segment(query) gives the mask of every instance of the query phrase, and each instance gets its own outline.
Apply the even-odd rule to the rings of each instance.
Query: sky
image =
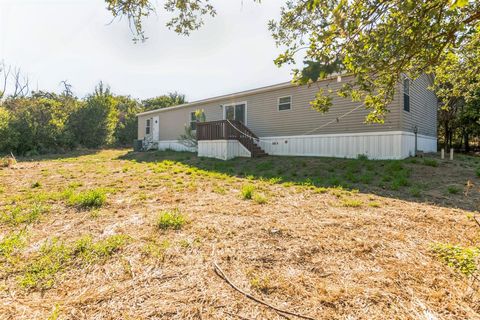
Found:
[[[164,26],[168,16],[161,11],[145,20],[145,31],[149,39],[144,43],[135,44],[126,20],[111,22],[112,18],[103,0],[0,0],[0,59],[7,64],[19,67],[29,76],[33,89],[61,91],[60,81],[65,80],[72,84],[75,95],[82,97],[89,93],[100,80],[107,83],[115,94],[126,94],[142,99],[176,91],[186,94],[189,101],[270,85],[291,80],[291,67],[278,68],[272,62],[281,51],[275,44],[267,27],[268,21],[279,17],[282,0],[263,0],[261,5],[250,0],[211,0],[217,11],[217,17],[206,19],[204,26],[187,37],[178,35]]]

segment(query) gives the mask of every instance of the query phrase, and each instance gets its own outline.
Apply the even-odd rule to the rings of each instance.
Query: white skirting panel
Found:
[[[390,132],[357,133],[347,134],[332,134],[318,135],[296,136],[270,137],[260,137],[260,145],[269,155],[310,156],[317,156],[347,158],[356,158],[360,155],[365,155],[370,159],[402,159],[414,154],[414,144],[415,142],[413,133],[398,131]],[[422,150],[428,152],[436,151],[436,137],[419,136],[417,141],[418,145],[418,150]]]
[[[162,151],[167,150],[181,151],[196,152],[198,148],[192,147],[188,147],[184,145],[177,140],[165,140],[161,141],[158,141],[158,149]]]
[[[198,156],[203,157],[208,157],[220,159],[224,160],[228,160],[237,157],[251,157],[250,151],[245,148],[241,143],[235,140],[203,140],[198,142]]]
[[[421,152],[429,153],[433,152],[437,152],[437,138],[435,137],[428,136],[417,134],[417,150]],[[404,143],[405,157],[413,156],[415,152],[415,134],[409,132],[405,132],[403,136],[404,137],[403,141]]]

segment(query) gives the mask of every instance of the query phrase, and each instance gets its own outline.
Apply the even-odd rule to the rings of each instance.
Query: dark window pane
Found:
[[[289,103],[291,102],[291,97],[283,97],[279,99],[279,102],[280,104]]]
[[[404,110],[409,112],[410,110],[410,99],[409,95],[405,94],[404,95]]]
[[[235,105],[235,120],[237,120],[243,123],[245,123],[245,104]]]
[[[190,129],[193,131],[197,130],[196,129],[196,121],[192,121],[191,123],[190,121]]]
[[[196,119],[196,117],[195,112],[191,112],[191,121],[195,121]]]
[[[227,106],[226,109],[225,113],[226,117],[226,119],[231,120],[235,120],[235,114],[234,107],[232,106]]]
[[[279,104],[279,108],[280,112],[282,110],[289,110],[291,108],[291,104],[289,103],[285,103],[283,104]]]

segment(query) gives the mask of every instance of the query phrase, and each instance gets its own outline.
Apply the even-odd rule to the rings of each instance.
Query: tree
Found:
[[[100,82],[95,89],[94,93],[87,97],[85,101],[80,106],[77,111],[70,116],[70,124],[77,143],[88,148],[96,148],[114,143],[114,131],[116,126],[116,122],[118,118],[118,113],[116,108],[117,102],[111,93],[109,87]]]
[[[16,131],[12,128],[11,124],[13,117],[10,111],[0,105],[0,153],[7,153],[15,151],[18,145],[18,135]]]
[[[142,105],[138,101],[127,96],[118,96],[114,98],[117,102],[117,109],[118,119],[115,130],[114,134],[115,144],[123,146],[131,145],[132,141],[137,137],[138,123],[136,115],[144,110]]]
[[[186,98],[184,94],[181,94],[177,92],[172,92],[174,93],[169,93],[166,95],[164,95],[148,99],[142,101],[142,103],[146,111],[174,106],[179,105],[186,103]]]
[[[367,121],[382,122],[388,110],[387,106],[392,100],[400,77],[405,76],[413,79],[424,73],[436,73],[451,52],[463,48],[471,49],[475,46],[470,45],[479,32],[478,22],[480,18],[480,2],[473,0],[385,0],[381,1],[361,0],[352,1],[340,0],[288,0],[281,12],[280,21],[270,21],[269,27],[278,46],[286,48],[274,62],[279,66],[293,63],[299,59],[303,60],[304,68],[294,70],[294,81],[298,84],[311,84],[337,72],[354,74],[354,81],[343,86],[338,94],[362,103],[371,111],[367,117]],[[207,0],[169,0],[164,9],[178,15],[166,25],[176,26],[175,31],[182,34],[186,34],[202,25],[204,14],[216,14]],[[118,9],[112,11],[115,17],[120,14],[125,15],[136,25],[141,26],[141,18],[154,10],[151,0],[126,0],[122,1],[106,0],[118,5]],[[320,111],[327,111],[331,106],[332,92],[320,90],[312,103],[313,107]],[[137,34],[143,37],[143,30],[136,28]],[[478,73],[478,64],[474,70]]]

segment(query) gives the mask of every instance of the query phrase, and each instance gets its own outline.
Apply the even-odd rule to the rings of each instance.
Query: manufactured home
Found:
[[[226,160],[236,157],[253,157],[269,155],[296,156],[315,156],[355,158],[362,154],[370,159],[401,159],[415,155],[416,151],[433,152],[437,151],[437,100],[435,95],[429,88],[432,78],[426,74],[414,80],[404,78],[398,85],[393,102],[389,106],[389,111],[383,124],[365,123],[365,117],[369,111],[349,99],[333,94],[333,104],[328,112],[322,113],[312,109],[310,103],[320,88],[339,90],[345,82],[352,81],[352,76],[337,76],[309,85],[298,86],[290,83],[284,83],[206,99],[138,114],[138,139],[143,141],[145,145],[163,150],[168,149],[197,152],[199,156],[212,157]],[[198,146],[190,146],[180,139],[187,125],[197,137]],[[204,118],[199,123],[196,110],[203,110]]]

